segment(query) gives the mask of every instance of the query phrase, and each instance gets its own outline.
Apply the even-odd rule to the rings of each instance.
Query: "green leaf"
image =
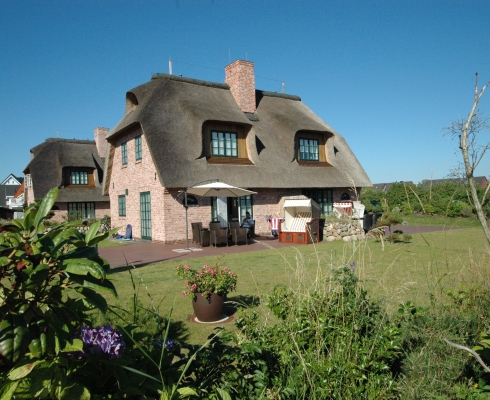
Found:
[[[91,260],[96,262],[103,267],[103,268],[106,273],[106,274],[110,272],[110,266],[109,262],[105,259],[98,255],[90,258]]]
[[[130,371],[145,377],[153,380],[159,383],[161,383],[160,380],[159,380],[154,377],[136,369],[122,365],[122,368],[124,368]]]
[[[93,277],[101,279],[105,279],[105,272],[102,266],[96,262],[91,260],[85,259],[70,259],[62,261],[62,264],[66,272],[80,275],[84,275],[90,273]]]
[[[98,251],[96,248],[92,247],[85,246],[83,247],[79,247],[73,250],[58,257],[59,260],[78,258],[90,258],[94,257],[98,255]]]
[[[8,374],[8,378],[15,381],[25,377],[26,376],[35,368],[35,366],[43,362],[43,360],[36,360],[38,361],[31,362],[27,364],[22,365],[11,370]]]
[[[107,309],[107,302],[104,297],[93,290],[85,287],[77,291],[82,294],[89,303],[99,309],[102,313],[106,313]]]
[[[117,297],[117,293],[115,287],[111,281],[107,279],[102,280],[95,278],[90,275],[81,275],[71,274],[69,279],[81,286],[92,289],[98,292],[102,291]]]
[[[24,220],[22,219],[13,219],[10,224],[5,225],[2,227],[8,231],[12,231],[15,232],[21,230],[25,230],[29,229],[25,227]]]
[[[17,221],[22,222],[23,227],[24,225],[24,230],[31,231],[31,228],[34,227],[34,221],[36,214],[36,210],[33,208],[29,208],[25,213],[24,218],[23,220],[19,220]]]
[[[195,392],[192,388],[186,387],[181,388],[177,389],[177,391],[181,397],[197,396],[197,392]],[[223,397],[221,398],[228,400],[233,400],[229,396],[227,392],[223,391],[228,396],[227,398]],[[217,391],[221,390],[223,390],[218,388]]]
[[[84,386],[80,384],[74,384],[74,385],[67,387],[66,387],[61,391],[60,396],[60,400],[68,400],[72,399],[85,400],[90,400],[90,393],[88,389]]]
[[[15,381],[13,382],[7,382],[1,387],[0,392],[0,399],[4,400],[8,400],[12,399],[15,392],[19,383],[19,381]]]
[[[29,350],[32,356],[37,357],[35,358],[40,358],[43,354],[42,350],[42,346],[40,338],[34,338],[29,345]]]
[[[83,351],[83,341],[79,339],[73,339],[72,343],[68,342],[67,342],[65,346],[61,351],[64,352],[70,352]]]
[[[85,242],[86,242],[88,246],[90,242],[97,234],[101,224],[101,220],[99,220],[95,222],[89,227],[89,229],[85,235]]]
[[[56,186],[49,191],[43,199],[36,214],[34,221],[34,226],[37,228],[39,224],[46,216],[49,213],[55,202],[59,191]]]
[[[24,318],[20,315],[16,314],[8,314],[0,323],[0,352],[2,358],[8,362],[16,362],[21,357],[28,346],[29,334]]]
[[[0,257],[0,267],[7,266],[11,261],[8,257]]]
[[[118,232],[120,229],[120,227],[116,228],[115,228],[109,231],[98,235],[93,238],[87,245],[94,246],[104,240]]]
[[[50,273],[50,269],[49,265],[45,264],[41,264],[30,274],[29,278],[25,283],[25,287],[30,290],[33,290],[44,282],[45,282],[48,277]]]
[[[63,246],[68,243],[70,243],[76,239],[83,241],[83,236],[78,230],[73,227],[70,227],[62,231],[56,231],[51,234],[53,235],[48,234],[52,239],[56,247],[53,251],[57,251]]]

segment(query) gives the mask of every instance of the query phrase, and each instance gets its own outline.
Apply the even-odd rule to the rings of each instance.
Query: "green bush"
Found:
[[[58,189],[53,187],[41,202],[34,203],[26,210],[24,219],[16,219],[0,227],[0,268],[2,279],[0,289],[0,371],[2,399],[14,396],[31,398],[49,396],[57,398],[88,394],[88,389],[72,380],[72,373],[77,369],[71,353],[83,351],[83,342],[76,333],[82,325],[89,323],[89,311],[96,309],[106,312],[107,307],[106,299],[98,292],[105,292],[116,296],[116,290],[106,276],[109,269],[108,263],[97,255],[96,244],[108,237],[109,233],[101,235],[97,234],[98,224],[93,225],[84,236],[76,230],[77,222],[61,224],[46,232],[43,221],[49,214],[58,194]]]
[[[334,270],[332,276],[326,280],[321,290],[307,291],[295,291],[290,288],[279,287],[274,290],[268,301],[268,306],[278,320],[274,325],[261,325],[256,312],[246,312],[237,322],[243,342],[259,346],[261,361],[265,363],[264,370],[276,378],[266,381],[267,389],[273,393],[288,392],[296,399],[321,399],[330,398],[347,399],[370,398],[374,399],[393,398],[396,394],[393,372],[400,355],[398,328],[390,322],[380,303],[369,298],[366,291],[361,287],[355,273],[348,267]]]

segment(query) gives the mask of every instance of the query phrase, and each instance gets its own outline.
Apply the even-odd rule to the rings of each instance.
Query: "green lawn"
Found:
[[[489,255],[482,229],[477,227],[467,227],[449,231],[413,235],[412,243],[385,243],[384,252],[380,243],[371,239],[348,243],[340,242],[323,242],[317,245],[307,245],[279,250],[272,249],[229,255],[219,260],[207,257],[189,260],[189,264],[194,268],[220,261],[239,275],[237,291],[230,294],[227,300],[253,307],[259,307],[267,318],[267,309],[260,304],[275,285],[313,284],[316,279],[323,279],[329,269],[355,262],[357,272],[373,296],[385,299],[390,310],[395,310],[400,302],[410,301],[415,304],[428,305],[430,295],[439,295],[449,288],[455,288],[467,279],[489,279],[476,276],[488,273]],[[152,305],[164,316],[168,316],[173,304],[172,324],[190,343],[203,343],[216,326],[192,323],[187,320],[192,313],[191,299],[181,296],[184,284],[175,274],[176,261],[167,261],[153,264],[130,270],[136,285],[137,298],[146,307]],[[112,303],[127,309],[131,307],[134,292],[129,271],[116,271],[109,274],[119,293],[119,299],[108,299]],[[233,330],[232,322],[222,325]]]
[[[439,216],[438,215],[430,216],[415,214],[403,216],[404,221],[405,221],[412,225],[427,225],[432,226],[436,225],[441,226],[454,226],[477,227],[481,227],[480,223],[477,218],[451,218]]]

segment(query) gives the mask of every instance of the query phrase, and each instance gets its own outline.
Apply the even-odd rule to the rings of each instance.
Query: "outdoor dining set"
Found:
[[[244,242],[248,245],[250,240],[254,235],[253,229],[250,229],[241,227],[240,222],[229,222],[227,227],[222,227],[220,222],[209,222],[209,228],[203,228],[202,222],[191,222],[192,232],[192,241],[200,245],[201,247],[213,245],[216,247],[218,245],[229,245],[229,243],[236,245],[240,242]]]

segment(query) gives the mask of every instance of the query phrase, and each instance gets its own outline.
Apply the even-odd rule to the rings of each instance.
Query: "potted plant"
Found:
[[[237,274],[229,270],[229,267],[223,267],[216,263],[214,266],[206,264],[199,270],[192,269],[188,264],[183,265],[181,264],[177,266],[177,275],[184,279],[186,288],[181,294],[191,297],[195,315],[200,322],[210,322],[217,321],[223,318],[224,304],[227,294],[236,289],[237,279]]]

